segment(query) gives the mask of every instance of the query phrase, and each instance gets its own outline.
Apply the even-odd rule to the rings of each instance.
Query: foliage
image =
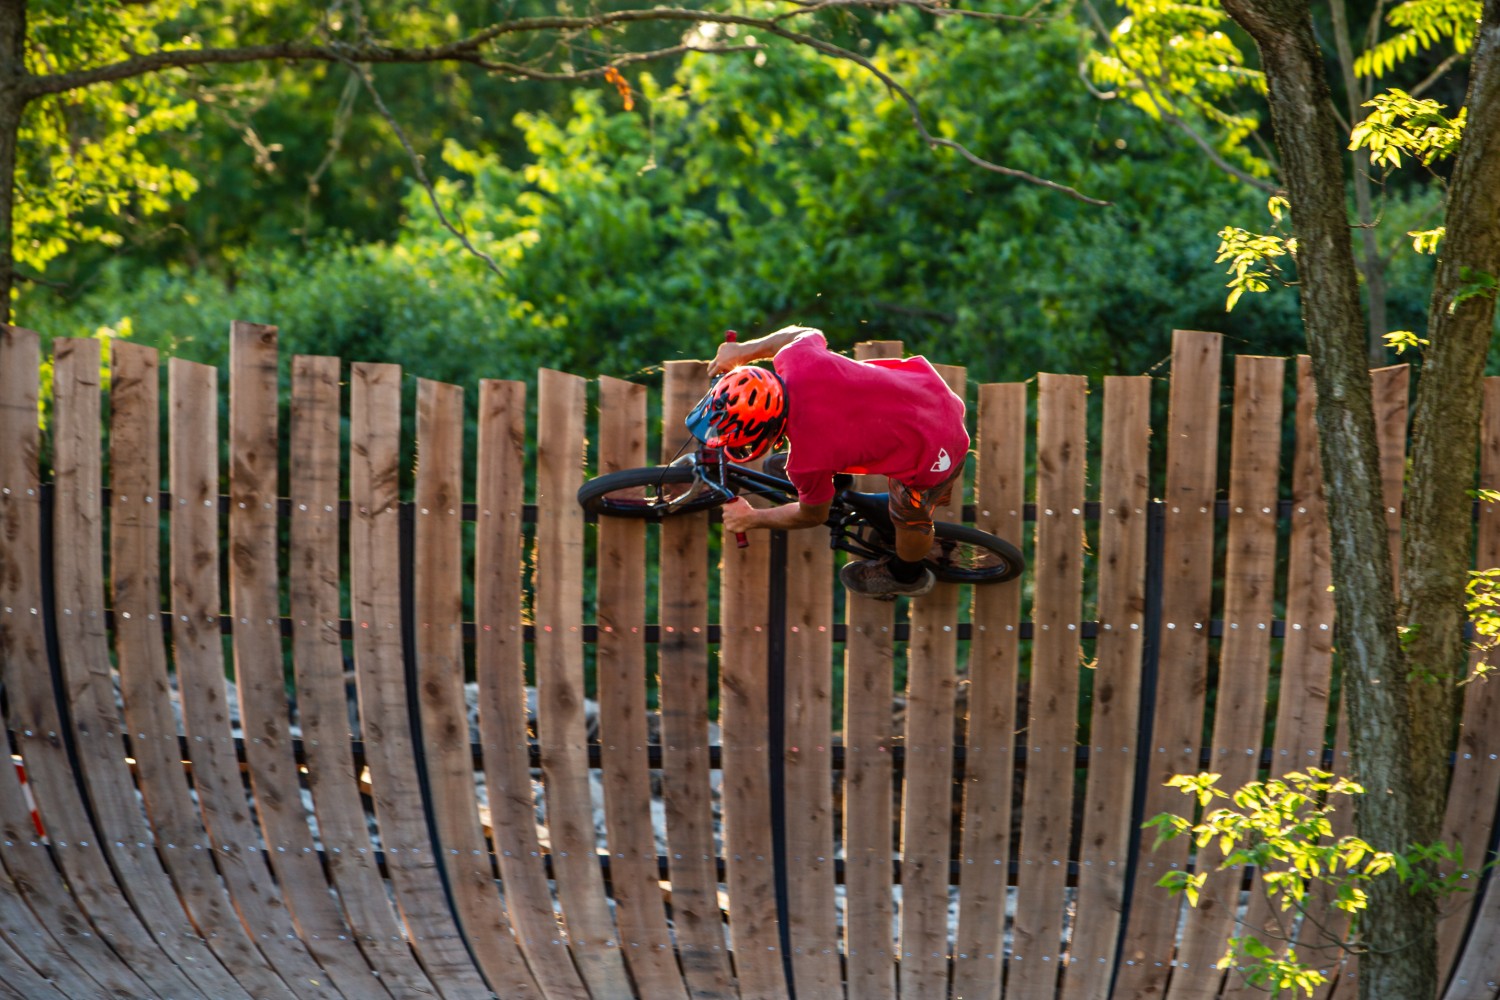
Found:
[[[1412,58],[1420,52],[1450,41],[1455,52],[1461,54],[1469,51],[1474,41],[1481,8],[1480,0],[1408,0],[1392,7],[1387,17],[1388,23],[1407,30],[1379,42],[1363,53],[1355,62],[1355,71],[1362,76],[1382,77],[1399,64]]]
[[[117,263],[102,270],[90,295],[71,307],[29,296],[23,322],[48,336],[104,334],[128,337],[176,357],[217,366],[227,364],[228,325],[235,319],[278,325],[283,354],[325,354],[352,360],[395,363],[425,377],[472,385],[477,374],[503,378],[532,376],[544,353],[545,337],[528,346],[525,323],[513,323],[506,305],[474,285],[449,282],[443,270],[419,264],[395,247],[348,247],[329,242],[308,255],[291,249],[272,251],[249,259],[231,289],[213,274],[179,267],[138,271]],[[492,337],[495,329],[510,329],[509,342]]]
[[[1472,571],[1466,587],[1467,599],[1466,608],[1475,631],[1475,648],[1479,658],[1467,682],[1476,679],[1487,679],[1496,667],[1491,661],[1495,651],[1500,648],[1500,567]],[[1495,491],[1481,491],[1483,501],[1493,502],[1500,497]]]
[[[962,356],[992,365],[990,376],[1024,376],[1040,366],[1139,371],[1165,353],[1164,342],[1141,340],[1209,315],[1202,248],[1144,219],[1208,220],[1234,189],[1190,157],[1169,153],[1157,128],[1132,125],[1125,109],[1098,115],[1070,81],[1078,39],[1065,25],[1003,33],[958,25],[916,44],[882,49],[880,60],[921,83],[920,100],[965,89],[970,98],[945,118],[942,127],[1026,170],[1040,168],[1116,202],[1112,211],[1085,210],[1006,179],[976,173],[958,158],[915,142],[906,110],[888,96],[872,95],[852,70],[779,49],[760,60],[689,62],[672,81],[638,78],[647,113],[626,115],[604,93],[579,94],[567,125],[534,115],[519,118],[536,161],[520,168],[450,146],[448,164],[473,177],[466,189],[446,188],[445,199],[473,192],[463,218],[506,265],[500,282],[521,291],[578,346],[575,364],[629,370],[645,359],[703,353],[719,328],[757,329],[795,320],[823,325],[837,341],[890,337],[940,357]],[[452,253],[452,243],[416,198],[410,203],[415,252]],[[584,302],[569,292],[585,285],[592,293]]]
[[[458,376],[550,367],[631,376],[666,358],[706,356],[723,328],[751,331],[795,320],[822,325],[840,348],[862,339],[898,338],[940,360],[967,360],[976,379],[1023,378],[1043,368],[1101,373],[1142,371],[1166,354],[1170,329],[1215,326],[1267,353],[1290,352],[1297,332],[1290,306],[1224,321],[1208,261],[1213,245],[1187,238],[1244,201],[1244,192],[1121,105],[1100,108],[1077,87],[1078,32],[1065,23],[1006,29],[947,21],[930,33],[913,18],[887,17],[876,61],[919,83],[918,100],[944,109],[939,128],[1024,169],[1041,169],[1114,201],[1111,209],[1088,208],[1012,180],[977,171],[947,150],[932,151],[914,137],[906,108],[854,68],[782,46],[730,58],[691,58],[670,78],[624,73],[638,104],[627,112],[615,84],[573,90],[565,115],[528,110],[513,117],[527,157],[509,158],[489,146],[446,142],[436,192],[447,213],[498,265],[498,273],[463,251],[419,189],[406,190],[405,222],[392,245],[345,249],[323,240],[304,253],[253,251],[229,255],[231,286],[213,300],[213,282],[181,269],[139,275],[153,295],[131,291],[133,268],[120,264],[70,307],[36,296],[20,305],[27,322],[51,332],[90,331],[130,316],[137,332],[170,329],[180,339],[193,329],[173,290],[190,287],[203,309],[281,324],[287,335],[348,357],[423,356],[419,372],[445,379],[449,356],[466,360]],[[456,331],[452,352],[428,329]],[[197,327],[212,340],[223,326],[215,319]],[[388,307],[411,319],[377,318]]]
[[[1352,129],[1349,149],[1368,149],[1373,163],[1393,170],[1401,166],[1403,154],[1428,167],[1453,155],[1461,141],[1466,115],[1464,108],[1451,119],[1442,114],[1445,106],[1434,100],[1418,99],[1397,88],[1366,102],[1374,111]],[[1296,256],[1296,239],[1278,232],[1263,235],[1230,225],[1221,230],[1218,263],[1228,262],[1229,283],[1226,310],[1232,310],[1245,292],[1262,293],[1272,289],[1272,282],[1292,283],[1278,259]],[[1404,230],[1417,254],[1435,254],[1445,229]],[[1407,329],[1384,334],[1386,342],[1399,353],[1422,341]],[[1274,223],[1280,227],[1290,206],[1284,198],[1274,195],[1266,205]],[[1465,297],[1492,292],[1482,276],[1476,276],[1461,292]]]
[[[1175,0],[1122,0],[1120,8],[1124,16],[1107,32],[1107,42],[1090,53],[1088,65],[1094,80],[1102,86],[1121,89],[1132,104],[1155,119],[1171,116],[1209,122],[1218,132],[1221,149],[1240,152],[1239,161],[1258,176],[1269,175],[1269,164],[1246,149],[1244,143],[1261,125],[1260,111],[1237,103],[1245,96],[1264,92],[1264,74],[1250,65],[1228,29],[1229,23],[1217,0],[1186,4]]]
[[[1258,293],[1267,291],[1273,278],[1282,280],[1283,268],[1277,264],[1277,259],[1286,256],[1296,257],[1296,239],[1279,235],[1254,234],[1238,227],[1226,227],[1219,232],[1220,245],[1216,263],[1229,262],[1230,292],[1225,305],[1226,311],[1232,310],[1244,292]],[[1267,205],[1275,221],[1280,222],[1285,206],[1285,199],[1273,198]]]
[[[363,242],[390,238],[398,228],[409,159],[352,68],[336,62],[270,60],[159,72],[44,100],[26,120],[58,119],[22,139],[22,150],[43,161],[71,144],[57,127],[78,130],[88,143],[120,145],[111,171],[100,169],[84,186],[96,211],[89,227],[55,230],[69,251],[47,271],[48,281],[75,285],[111,256],[133,251],[140,258],[221,265],[234,248],[253,242],[268,247],[348,232]],[[437,6],[370,0],[355,4],[273,4],[258,0],[176,0],[147,4],[28,0],[34,72],[63,72],[115,62],[130,54],[200,48],[224,49],[298,41],[376,39],[393,46],[435,46],[505,17],[521,19],[559,13],[550,0],[454,0]],[[516,106],[565,112],[569,85],[470,70],[450,62],[424,65],[389,64],[374,69],[385,104],[418,151],[435,150],[447,139],[488,143],[510,155],[522,148],[507,120]],[[497,54],[522,60],[538,53],[593,62],[613,44],[654,48],[672,39],[679,26],[646,23],[608,34],[539,45],[525,32],[496,41]],[[113,207],[102,193],[124,186]],[[56,195],[57,207],[87,207]],[[613,0],[591,6],[609,10],[622,5]]]
[[[1431,288],[1415,278],[1431,271],[1397,252],[1405,233],[1418,253],[1434,254],[1443,230],[1426,222],[1401,226],[1411,214],[1402,206],[1441,204],[1444,180],[1431,169],[1416,178],[1394,172],[1408,158],[1430,168],[1452,153],[1461,138],[1466,112],[1448,118],[1440,101],[1417,92],[1443,83],[1443,72],[1471,49],[1480,6],[1475,0],[1410,0],[1384,11],[1385,26],[1395,34],[1381,35],[1381,8],[1369,13],[1372,21],[1362,32],[1340,22],[1345,7],[1341,0],[1331,23],[1318,25],[1328,43],[1327,59],[1347,69],[1348,77],[1332,72],[1330,82],[1351,108],[1363,103],[1371,112],[1352,127],[1350,150],[1366,150],[1376,166],[1384,167],[1378,197],[1357,213],[1366,279],[1378,272],[1388,288],[1389,325],[1425,321],[1425,298]],[[1116,87],[1153,118],[1170,121],[1244,179],[1276,178],[1280,168],[1262,136],[1265,82],[1242,35],[1215,0],[1201,4],[1124,0],[1109,10],[1116,21],[1108,28],[1103,14],[1091,13],[1097,36],[1088,63],[1093,80],[1104,86]],[[1297,281],[1288,269],[1296,248],[1278,234],[1220,223],[1220,262],[1229,264],[1227,307],[1231,310],[1245,292],[1264,292]],[[1370,78],[1394,73],[1399,68],[1417,71],[1409,86],[1370,96]],[[1423,52],[1451,49],[1446,61],[1423,58]],[[1335,37],[1341,31],[1351,47],[1365,46],[1346,53]]]
[[[1441,114],[1445,106],[1436,100],[1416,98],[1400,88],[1393,88],[1363,105],[1374,109],[1367,118],[1355,125],[1350,134],[1350,149],[1369,149],[1372,163],[1395,168],[1401,166],[1401,155],[1405,153],[1427,166],[1453,155],[1462,137],[1467,109],[1460,109],[1458,115],[1451,119]]]
[[[1338,797],[1363,794],[1363,788],[1351,780],[1313,768],[1247,784],[1231,794],[1217,787],[1219,773],[1177,774],[1166,783],[1193,797],[1203,814],[1198,822],[1172,813],[1161,813],[1143,825],[1157,831],[1156,846],[1187,833],[1200,850],[1215,844],[1221,857],[1215,870],[1228,871],[1251,865],[1260,873],[1259,883],[1275,911],[1301,920],[1301,941],[1353,951],[1360,950],[1360,916],[1369,906],[1368,886],[1377,878],[1394,876],[1413,894],[1463,892],[1464,880],[1438,875],[1439,866],[1462,867],[1462,851],[1444,844],[1411,846],[1400,852],[1380,851],[1355,835],[1334,836],[1331,818]],[[1269,942],[1251,932],[1229,938],[1219,969],[1237,968],[1251,985],[1279,996],[1304,990],[1310,997],[1327,977],[1300,958],[1292,942],[1292,922],[1281,923],[1287,933]],[[1175,870],[1157,883],[1196,907],[1209,873]],[[1318,899],[1351,916],[1349,938],[1317,942],[1318,935],[1328,936],[1310,905]],[[1207,810],[1214,801],[1228,799],[1234,806]]]
[[[197,109],[166,77],[150,76],[102,87],[74,91],[34,102],[22,120],[19,137],[13,246],[18,263],[38,273],[75,243],[117,246],[123,240],[113,220],[122,213],[139,220],[163,212],[177,199],[193,194],[199,184],[191,172],[148,155],[147,140],[160,134],[181,132],[193,123]],[[77,4],[61,0],[31,4],[28,67],[33,72],[59,72],[87,63],[112,62],[141,47],[173,47],[154,31],[159,20],[186,7],[186,0],[151,5],[152,10],[123,4]]]

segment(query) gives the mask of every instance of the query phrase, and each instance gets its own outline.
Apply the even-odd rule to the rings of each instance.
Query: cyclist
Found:
[[[932,546],[934,507],[947,502],[963,467],[970,441],[964,425],[965,407],[924,357],[855,361],[828,349],[823,333],[810,327],[790,326],[752,341],[723,343],[710,364],[710,374],[724,375],[688,419],[689,428],[702,439],[716,433],[734,461],[749,462],[774,447],[784,435],[791,448],[783,460],[785,473],[798,490],[798,503],[757,509],[739,497],[722,509],[725,530],[739,532],[754,528],[787,530],[824,524],[835,491],[833,476],[841,472],[883,474],[889,479],[889,508],[896,534],[895,557],[852,561],[842,568],[840,578],[852,593],[883,600],[929,593],[935,577],[921,562]],[[750,364],[772,358],[774,373]]]

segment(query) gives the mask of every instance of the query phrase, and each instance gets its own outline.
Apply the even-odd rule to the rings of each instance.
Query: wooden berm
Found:
[[[668,362],[657,409],[640,383],[540,371],[532,394],[525,383],[481,379],[477,397],[387,365],[279,355],[274,327],[235,323],[224,395],[218,371],[120,340],[56,339],[46,364],[35,332],[0,327],[0,678],[12,763],[0,769],[0,998],[390,998],[1016,1000],[1251,997],[1240,975],[1215,967],[1230,934],[1275,920],[1249,871],[1212,877],[1196,910],[1155,885],[1166,872],[1217,863],[1180,840],[1153,851],[1141,822],[1191,805],[1165,778],[1210,768],[1225,787],[1311,765],[1349,774],[1338,703],[1328,539],[1306,359],[1238,357],[1227,380],[1219,335],[1178,332],[1168,378],[1041,375],[1032,383],[966,385],[962,368],[939,368],[969,401],[974,445],[963,495],[944,513],[1025,544],[1031,566],[1019,581],[888,604],[845,598],[825,533],[812,530],[720,547],[715,519],[700,513],[660,524],[585,517],[574,496],[587,475],[672,459],[683,443],[682,418],[706,385],[703,363]],[[1445,833],[1475,866],[1494,855],[1500,782],[1500,685],[1468,684]],[[1500,998],[1500,883],[1478,877],[1449,903],[1440,928],[1446,1000]],[[1375,372],[1395,561],[1398,557],[1409,372],[1402,366]],[[1486,394],[1481,487],[1500,488],[1500,380]],[[1500,512],[1479,504],[1478,565],[1500,566]],[[1321,997],[1354,998],[1358,963],[1331,953]],[[900,343],[860,344],[861,357],[900,354]]]

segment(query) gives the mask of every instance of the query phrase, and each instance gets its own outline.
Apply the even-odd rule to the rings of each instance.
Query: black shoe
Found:
[[[921,577],[910,583],[901,583],[891,574],[887,559],[850,561],[840,570],[840,578],[848,590],[859,595],[885,601],[893,601],[899,596],[922,597],[932,590],[936,582],[934,574],[924,565]]]

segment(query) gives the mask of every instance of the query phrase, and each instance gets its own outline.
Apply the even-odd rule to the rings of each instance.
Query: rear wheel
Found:
[[[576,497],[587,513],[642,519],[660,519],[668,516],[712,509],[722,504],[724,500],[699,482],[690,466],[660,466],[621,470],[591,479],[583,484]]]
[[[1024,558],[1017,547],[1005,540],[982,530],[964,525],[938,522],[934,526],[934,544],[924,562],[941,581],[957,583],[985,583],[1006,581],[1015,578],[1024,570]]]

